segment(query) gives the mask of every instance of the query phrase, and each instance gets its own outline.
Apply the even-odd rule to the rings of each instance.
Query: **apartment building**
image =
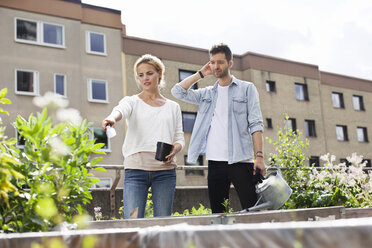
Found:
[[[31,104],[33,96],[42,95],[49,90],[58,93],[69,99],[70,107],[79,109],[83,117],[93,124],[96,141],[107,143],[103,150],[107,152],[101,164],[122,164],[121,146],[124,138],[125,125],[122,121],[116,127],[118,135],[110,141],[100,129],[101,120],[107,115],[123,96],[136,94],[140,92],[135,82],[133,68],[135,62],[141,55],[149,53],[159,57],[164,63],[166,67],[165,77],[166,87],[162,89],[163,96],[179,102],[182,112],[186,146],[177,156],[178,164],[186,164],[188,146],[198,106],[178,101],[171,95],[170,90],[174,84],[200,69],[209,59],[208,50],[203,49],[127,36],[123,25],[120,20],[121,11],[83,4],[78,0],[25,0],[21,1],[1,0],[0,5],[0,47],[3,51],[0,55],[0,82],[1,88],[7,87],[13,104],[7,107],[10,117],[4,116],[3,120],[7,127],[7,135],[14,138],[17,134],[11,124],[18,114],[25,116],[40,110]],[[310,143],[306,153],[309,158],[308,164],[322,165],[318,158],[322,155],[329,153],[337,156],[337,162],[343,161],[354,152],[362,155],[371,166],[372,151],[370,142],[372,125],[372,81],[358,78],[320,71],[318,66],[255,53],[248,52],[242,55],[234,55],[233,75],[241,79],[253,82],[258,89],[265,127],[264,136],[273,139],[277,139],[277,131],[284,126],[285,114],[290,118],[286,125],[294,129],[299,129]],[[178,186],[206,185],[206,171],[178,171]],[[104,185],[111,185],[115,173],[111,171],[105,173],[95,173],[101,178]],[[215,83],[215,78],[209,77],[198,82],[193,88],[201,88]],[[275,151],[273,146],[265,139],[264,148],[266,160]],[[200,156],[197,164],[206,165],[205,156]],[[124,184],[121,180],[119,187]]]
[[[231,73],[238,78],[254,83],[259,93],[265,127],[264,136],[273,139],[277,139],[277,131],[285,126],[300,130],[309,141],[310,145],[306,151],[308,158],[307,164],[323,165],[320,156],[327,153],[337,156],[337,162],[343,161],[354,152],[363,155],[371,167],[372,149],[368,130],[372,130],[372,104],[371,100],[372,92],[372,81],[320,71],[317,65],[308,64],[249,52],[242,55],[234,55],[234,64]],[[133,65],[137,58],[143,54],[150,53],[161,58],[166,67],[165,77],[166,86],[162,91],[165,96],[179,103],[182,111],[186,145],[185,149],[177,156],[178,164],[186,164],[187,151],[197,111],[197,106],[176,100],[170,93],[172,86],[201,68],[209,59],[208,50],[196,48],[127,36],[123,35],[123,52],[125,56],[125,85],[127,94],[131,95],[139,92],[133,78]],[[178,185],[198,185],[205,181],[206,174],[197,171],[193,172],[178,171]],[[204,87],[215,83],[215,78],[208,78],[199,81],[193,88]],[[265,160],[269,158],[269,153],[275,153],[274,146],[264,139]],[[206,165],[205,157],[201,155],[197,164]],[[289,121],[285,123],[285,115],[289,115]]]
[[[69,107],[78,109],[83,117],[93,124],[94,138],[107,144],[102,149],[108,153],[103,162],[107,164],[118,164],[122,163],[121,152],[121,146],[124,135],[123,130],[118,130],[118,138],[107,141],[104,133],[100,127],[102,119],[110,113],[113,106],[123,97],[122,62],[122,33],[125,28],[121,22],[121,11],[83,4],[78,0],[25,0],[21,1],[4,0],[0,2],[0,51],[0,82],[1,88],[8,88],[8,98],[13,102],[5,108],[11,115],[2,117],[4,123],[7,127],[6,136],[11,137],[19,136],[11,124],[15,121],[17,115],[28,117],[30,113],[35,113],[40,110],[31,102],[34,96],[44,95],[48,91],[60,94],[69,101]],[[102,174],[103,182],[110,184],[111,177]],[[115,159],[110,153],[117,155],[121,159]],[[20,138],[18,146],[22,147],[22,142]]]

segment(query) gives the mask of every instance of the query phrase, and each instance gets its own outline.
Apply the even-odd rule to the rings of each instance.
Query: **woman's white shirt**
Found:
[[[127,123],[127,131],[122,150],[124,158],[139,152],[156,152],[156,144],[159,141],[171,144],[178,143],[184,148],[184,138],[182,124],[182,116],[179,104],[167,98],[165,104],[159,107],[154,107],[146,103],[136,95],[124,97],[114,109],[120,112],[123,119],[125,119]]]

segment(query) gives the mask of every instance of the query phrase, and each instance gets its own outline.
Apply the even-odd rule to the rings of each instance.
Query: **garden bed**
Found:
[[[238,214],[236,213],[228,215],[224,214],[214,215],[157,218],[103,221],[90,222],[89,229],[83,230],[69,230],[54,232],[46,232],[15,234],[0,234],[0,248],[30,248],[33,242],[40,243],[45,244],[51,240],[63,243],[71,248],[80,247],[90,237],[95,243],[94,247],[123,248],[146,247],[193,247],[219,247],[224,246],[231,247],[292,247],[301,244],[303,248],[308,247],[368,247],[372,242],[372,209],[346,209],[342,207],[328,207],[328,208],[264,211]],[[352,218],[356,216],[361,218]]]

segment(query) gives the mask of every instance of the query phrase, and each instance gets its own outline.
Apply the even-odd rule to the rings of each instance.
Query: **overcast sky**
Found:
[[[142,38],[207,49],[215,43],[224,42],[228,44],[234,53],[240,55],[248,52],[252,52],[310,64],[318,65],[320,70],[344,75],[372,80],[372,0],[223,0],[186,0],[182,1],[172,0],[81,0],[84,3],[121,10],[122,18],[122,23],[126,25],[127,35]]]

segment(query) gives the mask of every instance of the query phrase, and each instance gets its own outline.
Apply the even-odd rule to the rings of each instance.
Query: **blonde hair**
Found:
[[[134,73],[136,82],[139,88],[141,88],[137,73],[137,69],[139,65],[145,63],[153,66],[158,73],[160,74],[160,78],[159,87],[162,88],[165,86],[164,76],[165,68],[165,67],[161,60],[155,56],[154,56],[150,54],[146,54],[137,59],[137,60],[134,65]]]

